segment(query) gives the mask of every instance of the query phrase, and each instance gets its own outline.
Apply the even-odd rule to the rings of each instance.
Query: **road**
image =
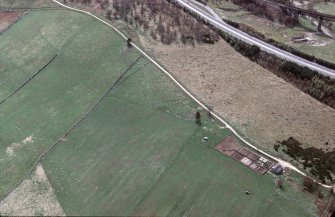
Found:
[[[304,176],[308,176],[306,174],[290,163],[278,158],[271,155],[256,147],[247,141],[247,140],[237,133],[238,132],[218,115],[214,112],[211,110],[198,99],[194,96],[183,86],[162,66],[153,59],[147,54],[139,47],[135,44],[131,43],[133,47],[154,64],[180,88],[197,103],[204,109],[207,111],[210,111],[213,117],[223,124],[237,137],[247,145],[267,157],[278,162],[283,166],[290,169],[295,171]],[[86,14],[96,19],[115,30],[116,32],[126,40],[128,39],[124,34],[115,27],[109,23],[105,21],[93,14],[89,12],[71,7],[64,4],[56,0],[51,0],[54,2],[65,8],[82,13]],[[319,183],[322,186],[326,188],[331,188],[332,186]]]
[[[304,66],[311,69],[316,71],[323,75],[328,76],[335,79],[335,70],[326,67],[300,57],[276,47],[261,40],[251,36],[244,32],[233,27],[226,23],[220,18],[211,10],[211,14],[208,13],[201,8],[200,3],[193,0],[175,0],[176,3],[199,15],[200,17],[219,29],[249,44],[258,46],[262,50],[275,55],[281,58],[295,63],[299,65]],[[202,7],[210,11],[210,8],[203,5]]]

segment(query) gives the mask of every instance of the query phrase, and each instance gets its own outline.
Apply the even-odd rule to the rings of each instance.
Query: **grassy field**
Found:
[[[291,188],[300,196],[305,196],[305,200],[288,201],[286,191],[275,191],[274,179],[270,175],[260,176],[238,163],[214,150],[213,146],[231,133],[202,113],[202,127],[194,124],[194,114],[198,106],[144,57],[131,68],[97,107],[66,138],[46,155],[42,163],[64,211],[69,215],[137,215],[180,216],[184,214],[192,216],[269,216],[311,216],[317,211],[311,196]],[[253,194],[248,196],[243,192],[249,189]],[[205,136],[209,138],[208,142],[202,141]]]
[[[275,190],[274,178],[270,175],[259,175],[237,162],[214,150],[213,146],[232,133],[217,122],[212,120],[202,111],[202,126],[195,124],[194,115],[199,108],[197,104],[177,87],[157,68],[133,49],[127,48],[124,41],[109,28],[87,16],[63,10],[32,11],[3,34],[0,41],[0,59],[3,66],[0,69],[0,80],[12,85],[1,86],[3,100],[42,68],[57,54],[56,58],[34,78],[0,106],[0,197],[24,178],[26,173],[32,170],[38,157],[56,142],[61,141],[45,155],[42,164],[53,188],[60,204],[67,215],[161,215],[216,216],[282,216],[297,217],[316,216],[317,210],[313,196],[292,185],[285,183],[284,190]],[[210,139],[206,142],[202,140],[206,135]],[[245,190],[251,191],[250,195],[245,195]],[[66,132],[70,133],[63,137]]]
[[[241,23],[251,27],[258,32],[261,33],[267,37],[295,48],[296,49],[306,53],[331,62],[335,62],[335,44],[334,40],[323,36],[317,33],[317,27],[311,24],[311,22],[308,18],[300,17],[299,20],[301,25],[298,25],[293,28],[289,28],[282,25],[260,17],[256,16],[249,12],[243,9],[229,1],[222,1],[219,6],[211,4],[210,6],[217,12],[220,16],[238,23]],[[313,40],[317,40],[317,43],[326,44],[321,46],[317,45],[313,46],[306,43],[294,43],[290,41],[291,36],[304,35],[305,33],[313,36]],[[333,3],[329,3],[330,6]]]
[[[316,211],[310,195],[299,192],[298,196],[305,196],[304,200],[288,200],[286,191],[275,191],[274,179],[269,175],[259,175],[211,148],[215,144],[231,133],[227,130],[220,128],[219,123],[210,121],[203,112],[203,123],[201,127],[195,124],[192,115],[196,109],[196,105],[176,88],[159,70],[151,65],[144,66],[148,60],[143,59],[136,64],[94,111],[73,130],[65,140],[49,152],[42,162],[49,178],[56,191],[57,196],[65,212],[69,215],[99,215],[180,216],[184,214],[190,216],[309,216]],[[243,192],[249,189],[253,194],[248,196]],[[208,142],[202,142],[204,136],[209,138]],[[304,211],[309,206],[310,210]]]
[[[187,98],[169,83],[165,83],[166,79],[163,75],[153,71],[151,65],[143,68],[147,61],[143,59],[138,63],[103,102],[92,115],[82,122],[66,139],[67,141],[56,146],[46,157],[43,164],[55,189],[60,191],[58,195],[69,215],[82,214],[101,215],[127,215],[155,182],[177,155],[190,134],[192,134],[196,127],[193,120],[192,110],[196,109],[196,105]],[[74,199],[83,196],[87,199],[83,201]],[[149,81],[155,81],[154,85]]]
[[[70,13],[66,11],[59,10],[55,11],[38,11],[30,13],[1,35],[0,46],[0,59],[1,63],[0,74],[1,85],[0,98],[4,99],[30,78],[35,73],[40,69],[57,53],[58,57],[19,91],[0,106],[0,150],[2,154],[0,158],[0,195],[2,195],[21,180],[26,173],[32,169],[37,158],[53,144],[79,120],[105,93],[132,61],[139,57],[137,53],[128,53],[124,50],[126,46],[124,41],[107,27],[103,25],[97,25],[95,20],[77,13]]]
[[[323,13],[334,15],[335,15],[335,2],[321,2],[317,4],[313,7],[316,11]]]

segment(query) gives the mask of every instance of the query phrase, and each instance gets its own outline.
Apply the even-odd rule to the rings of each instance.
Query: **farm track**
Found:
[[[283,160],[277,157],[271,155],[253,145],[244,138],[231,126],[217,114],[214,112],[198,99],[194,96],[178,81],[163,67],[160,65],[153,59],[148,55],[139,47],[135,43],[131,43],[133,47],[137,49],[144,56],[148,59],[170,78],[175,84],[179,87],[190,97],[198,104],[204,109],[212,114],[217,120],[225,125],[228,129],[232,131],[235,136],[236,136],[243,142],[250,147],[267,157],[280,163],[281,165],[297,172],[303,176],[309,176],[290,163]],[[82,10],[74,8],[68,6],[63,4],[56,0],[51,0],[54,2],[65,8],[78,12],[86,14],[98,20],[106,25],[110,27],[126,40],[128,39],[123,33],[114,26],[89,12]],[[332,188],[332,186],[315,181],[320,185],[328,189]]]

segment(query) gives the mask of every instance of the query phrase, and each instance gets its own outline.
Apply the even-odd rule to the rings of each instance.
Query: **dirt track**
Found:
[[[157,59],[179,80],[193,93],[205,102],[210,105],[233,125],[250,139],[267,150],[273,151],[273,145],[276,141],[280,141],[292,136],[311,146],[323,147],[326,151],[335,148],[335,110],[317,101],[258,65],[243,57],[222,40],[217,45],[199,45],[195,47],[178,45],[164,46],[141,38],[142,45],[153,52]]]

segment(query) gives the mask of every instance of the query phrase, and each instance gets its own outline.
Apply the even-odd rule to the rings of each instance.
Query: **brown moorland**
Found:
[[[153,53],[158,60],[180,81],[194,94],[204,102],[209,105],[250,140],[265,149],[274,152],[273,145],[278,141],[284,140],[292,136],[308,146],[322,148],[326,151],[335,148],[335,110],[311,97],[272,73],[246,58],[237,52],[222,40],[214,45],[201,44],[194,47],[177,44],[166,46],[154,41],[145,38],[141,38],[142,45]]]

